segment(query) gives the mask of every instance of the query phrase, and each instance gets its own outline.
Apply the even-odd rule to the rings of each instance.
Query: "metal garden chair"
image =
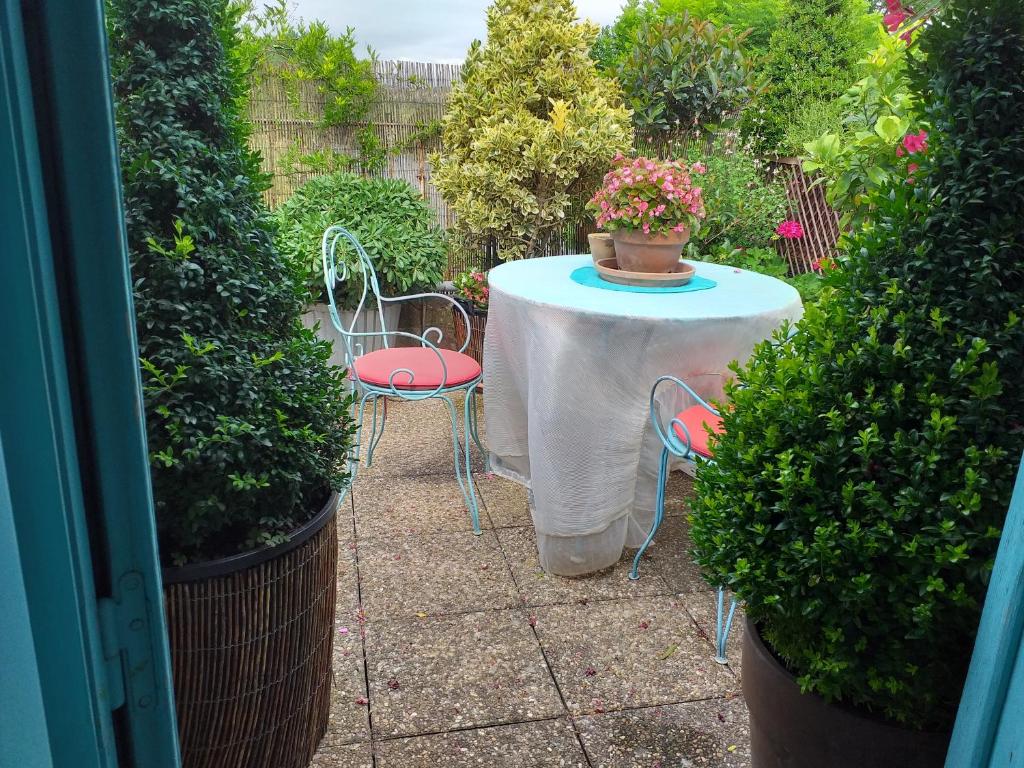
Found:
[[[654,522],[650,531],[634,558],[629,578],[635,580],[639,578],[638,570],[640,559],[652,541],[664,518],[665,490],[670,460],[672,456],[695,463],[702,461],[713,461],[713,453],[709,443],[709,429],[712,434],[722,434],[722,422],[720,413],[702,398],[687,384],[677,377],[666,375],[657,379],[650,393],[650,411],[652,423],[658,437],[663,445],[660,461]],[[682,389],[696,403],[680,412],[670,419],[667,425],[663,425],[657,414],[656,397],[659,387],[667,381]],[[726,646],[736,610],[737,601],[732,597],[727,616],[723,617],[725,590],[720,586],[717,593],[716,628],[715,642],[716,648],[716,662],[727,663]]]
[[[450,297],[436,292],[390,298],[381,296],[378,282],[372,262],[355,236],[341,226],[332,226],[325,231],[322,241],[322,262],[332,324],[341,334],[345,344],[344,355],[353,392],[358,401],[357,431],[352,456],[352,481],[357,473],[363,434],[363,422],[368,403],[372,406],[372,430],[367,444],[366,465],[371,466],[374,451],[384,431],[387,415],[387,398],[392,397],[408,401],[439,399],[446,403],[451,421],[455,470],[457,480],[471,515],[474,533],[480,534],[479,510],[470,467],[470,438],[475,442],[486,463],[487,457],[477,432],[476,393],[482,374],[481,366],[464,352],[470,341],[470,326],[466,310]],[[421,336],[385,328],[382,311],[383,303],[399,302],[434,297],[449,302],[466,317],[467,338],[458,351],[439,348],[444,334],[436,327],[427,328]],[[351,324],[346,327],[342,322],[334,294],[337,283],[362,278],[362,291]],[[380,331],[360,332],[353,331],[371,293],[380,317]],[[457,408],[450,395],[457,392],[465,393],[463,434],[460,442]],[[381,337],[384,348],[364,354],[362,338]],[[357,257],[354,266],[338,255],[339,245],[351,247]],[[413,339],[419,346],[394,347],[390,342],[402,338]],[[384,407],[377,409],[382,398]]]

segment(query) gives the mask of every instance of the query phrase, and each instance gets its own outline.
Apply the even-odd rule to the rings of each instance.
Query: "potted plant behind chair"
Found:
[[[666,273],[674,271],[678,266],[683,248],[705,214],[701,187],[695,183],[690,167],[680,161],[659,161],[641,157],[630,159],[620,154],[614,159],[615,167],[605,175],[603,182],[588,204],[587,208],[595,214],[597,226],[611,233],[619,269],[631,272]]]
[[[1024,248],[1020,236],[1024,210],[1024,150],[1018,118],[1024,111],[1024,24],[1016,2],[956,0],[920,34],[926,60],[914,75],[932,130],[901,178],[873,197],[871,225],[853,233],[837,268],[827,272],[825,301],[808,307],[795,335],[786,343],[760,345],[727,392],[730,407],[722,410],[724,432],[714,446],[715,461],[698,468],[692,530],[697,559],[713,582],[727,584],[745,603],[748,620],[743,657],[743,687],[750,715],[754,767],[942,766],[1024,440]]]
[[[334,330],[328,311],[321,265],[321,237],[329,226],[343,226],[357,236],[376,266],[380,290],[384,296],[400,296],[408,293],[432,290],[442,281],[447,255],[435,212],[407,182],[398,179],[370,178],[343,172],[314,178],[301,186],[275,212],[278,229],[276,241],[281,253],[304,289],[303,295],[307,305],[303,320],[311,327],[319,323],[319,335],[333,343],[332,364],[343,365],[342,339]],[[354,327],[358,294],[342,286],[335,297],[342,312],[341,319],[346,326],[362,333],[398,329],[401,309],[397,306],[384,306],[382,315],[374,306],[359,314],[359,327]],[[382,347],[382,336],[363,336],[364,351],[369,352]],[[350,248],[342,254],[351,266],[359,263],[356,254]]]
[[[244,144],[246,127],[230,105],[238,104],[238,80],[233,80],[218,31],[230,46],[231,30],[224,27],[226,3],[171,0],[161,3],[115,0],[110,5],[111,42],[127,229],[145,399],[145,416],[169,630],[179,735],[185,768],[299,768],[308,764],[328,727],[337,558],[336,509],[348,479],[346,456],[351,440],[350,403],[342,371],[328,367],[329,348],[301,325],[298,292],[270,239],[270,221],[251,170],[259,166]]]
[[[456,344],[461,347],[467,343],[466,352],[483,366],[483,340],[486,329],[489,292],[486,272],[473,268],[457,274],[453,281],[456,300],[465,312],[461,312],[453,308],[452,315]]]

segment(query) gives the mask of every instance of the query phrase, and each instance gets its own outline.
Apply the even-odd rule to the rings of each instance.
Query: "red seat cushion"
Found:
[[[705,425],[715,434],[722,434],[724,430],[722,426],[722,419],[701,406],[695,405],[677,414],[675,418],[685,426],[688,432],[691,450],[707,458],[711,458],[712,454],[708,444],[709,437]],[[677,437],[685,444],[687,440],[686,435],[678,423],[673,423],[672,427]]]
[[[403,371],[394,374],[394,388],[402,390],[433,390],[440,386],[453,387],[470,382],[481,375],[481,367],[474,359],[463,353],[444,349],[438,350],[447,369],[446,375],[436,352],[429,347],[398,347],[378,350],[356,358],[353,366],[359,379],[369,385],[387,388],[391,386],[392,373],[399,369],[410,369],[415,376],[410,380],[409,374]]]

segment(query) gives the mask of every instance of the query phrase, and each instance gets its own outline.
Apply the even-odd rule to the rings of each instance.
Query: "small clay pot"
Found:
[[[589,234],[588,236],[593,262],[596,264],[600,261],[607,259],[615,258],[615,249],[611,234],[600,232]]]
[[[612,233],[612,237],[619,268],[631,272],[667,273],[675,270],[680,259],[683,248],[689,239],[689,229],[678,232],[671,232],[664,234],[647,234],[637,230],[619,230]]]

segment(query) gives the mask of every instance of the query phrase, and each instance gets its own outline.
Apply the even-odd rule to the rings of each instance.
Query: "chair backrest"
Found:
[[[354,359],[362,354],[362,337],[379,336],[387,348],[391,334],[385,323],[378,280],[372,261],[356,237],[348,230],[335,224],[325,230],[322,240],[322,264],[331,320],[336,329],[341,333],[345,343],[346,365],[350,367]],[[341,311],[335,298],[335,288],[340,284],[355,280],[361,280],[359,301],[347,326],[342,320]],[[363,311],[372,311],[374,303],[378,314],[380,332],[357,332]],[[370,307],[366,306],[368,297],[372,297]]]

